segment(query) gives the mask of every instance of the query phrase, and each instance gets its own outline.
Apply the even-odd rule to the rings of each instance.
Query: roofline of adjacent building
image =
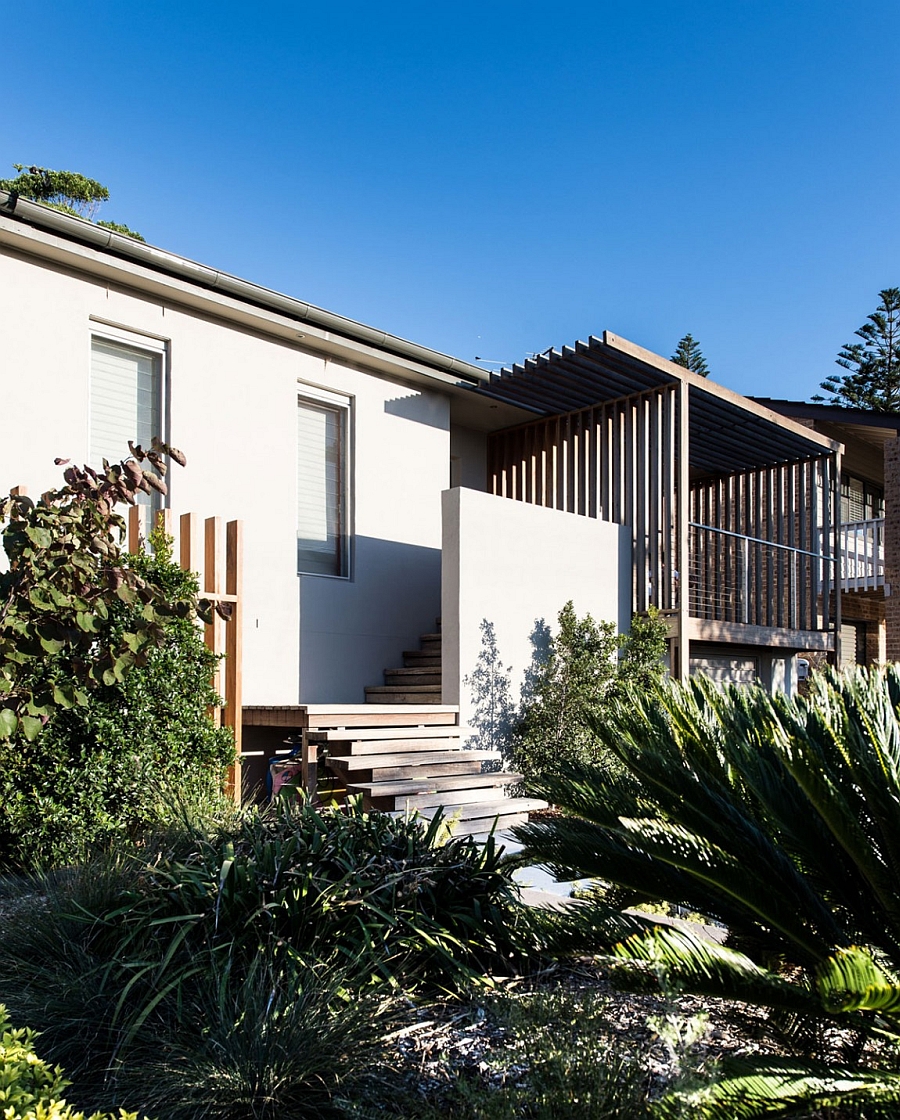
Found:
[[[131,263],[292,319],[318,332],[323,331],[415,364],[419,372],[436,372],[439,382],[460,381],[475,385],[489,382],[490,373],[480,367],[283,294],[97,225],[87,220],[20,197],[14,193],[0,191],[0,215],[58,236],[110,257]]]
[[[784,414],[812,419],[820,419],[840,423],[841,421],[858,425],[900,431],[900,412],[880,412],[869,409],[855,408],[823,402],[813,402],[755,396],[748,398],[768,408],[779,412],[784,408]]]

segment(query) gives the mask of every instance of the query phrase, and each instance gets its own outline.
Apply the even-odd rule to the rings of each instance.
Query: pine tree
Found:
[[[698,344],[689,332],[679,342],[675,354],[670,358],[673,362],[701,376],[705,377],[709,375],[709,369]]]
[[[28,200],[39,202],[68,214],[93,221],[100,205],[109,199],[109,190],[101,183],[75,172],[14,164],[14,169],[19,173],[14,179],[0,179],[0,190]],[[109,221],[96,221],[97,225],[141,241],[145,240],[142,235],[122,224]]]
[[[880,304],[863,326],[854,333],[863,341],[845,344],[835,362],[849,372],[842,375],[831,375],[820,386],[832,395],[829,403],[882,412],[900,412],[900,288],[888,288],[879,292]],[[820,395],[813,400],[823,400]]]

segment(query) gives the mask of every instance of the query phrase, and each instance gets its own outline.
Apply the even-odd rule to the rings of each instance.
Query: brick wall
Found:
[[[869,592],[844,592],[841,597],[842,622],[865,622],[865,661],[870,665],[883,662],[886,658],[881,636],[885,618],[885,601],[880,590]]]
[[[885,522],[884,530],[885,542],[885,581],[891,592],[885,599],[886,643],[887,661],[900,661],[900,438],[886,440],[884,448]]]

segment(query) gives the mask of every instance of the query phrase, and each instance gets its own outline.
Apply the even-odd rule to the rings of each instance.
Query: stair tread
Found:
[[[366,792],[374,797],[425,794],[442,790],[486,788],[512,784],[522,779],[522,775],[502,772],[493,772],[473,775],[434,777],[410,780],[352,782],[348,784],[348,789]]]
[[[441,640],[442,636],[441,632],[435,632],[431,633],[420,634],[420,642],[430,641],[432,642]]]
[[[412,678],[424,676],[440,676],[440,673],[435,671],[437,667],[429,666],[416,666],[412,667],[405,667],[385,669],[384,672],[385,676],[393,676],[408,677]]]
[[[425,692],[422,688],[416,691],[408,691],[401,688],[367,694],[366,701],[369,705],[394,704],[421,705],[432,704],[439,705],[441,701],[441,689],[437,685],[432,693]]]
[[[442,806],[452,806],[455,814],[464,810],[471,816],[469,810],[479,805],[489,805],[498,801],[502,795],[502,787],[492,786],[483,786],[474,788],[441,790],[429,793],[396,795],[384,798],[379,795],[365,795],[365,805],[390,811],[405,809],[431,809]]]
[[[437,750],[446,750],[451,753],[461,749],[461,740],[458,736],[438,739],[411,739],[351,741],[345,743],[351,756],[365,759],[368,755],[389,753],[394,754],[404,753],[410,755],[423,752],[433,752]],[[347,753],[336,746],[336,753],[344,754]]]
[[[420,692],[424,694],[428,694],[440,691],[440,684],[405,684],[403,685],[396,685],[366,686],[365,691],[375,693],[382,694],[402,692],[411,693]]]
[[[407,766],[415,767],[431,764],[451,764],[455,762],[465,762],[497,759],[501,757],[500,752],[487,750],[460,750],[427,752],[413,754],[409,753],[378,755],[349,755],[329,757],[329,763],[335,763],[348,770],[351,764],[355,764],[353,769],[362,770]]]
[[[310,732],[309,736],[311,740],[332,742],[343,741],[347,742],[386,739],[419,739],[469,736],[474,732],[471,727],[452,724],[417,727],[392,727],[387,725],[374,728],[336,728]]]
[[[457,816],[460,821],[507,816],[535,811],[549,807],[547,802],[536,798],[514,798],[510,797],[497,802],[482,802],[455,806],[447,805],[416,810],[420,816],[430,819],[441,810],[445,817]],[[403,810],[394,810],[389,814],[396,817],[406,815]]]

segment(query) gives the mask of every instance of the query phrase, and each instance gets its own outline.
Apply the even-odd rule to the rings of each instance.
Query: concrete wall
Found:
[[[443,646],[443,702],[461,704],[461,721],[472,721],[475,705],[474,688],[463,680],[485,666],[483,622],[491,623],[502,668],[494,667],[502,691],[509,684],[509,701],[516,704],[525,674],[545,640],[546,626],[555,631],[559,610],[571,598],[577,612],[615,623],[619,630],[627,629],[630,621],[631,555],[629,531],[622,526],[456,487],[443,494],[443,564],[442,587]]]
[[[484,491],[487,487],[487,433],[460,426],[454,424],[450,439],[451,470],[450,487],[460,486],[469,489]]]
[[[244,703],[362,702],[364,684],[380,684],[382,668],[399,663],[399,653],[433,625],[440,601],[441,492],[447,485],[449,466],[449,404],[443,393],[411,389],[383,376],[374,376],[302,350],[302,346],[205,316],[179,302],[176,291],[158,297],[118,289],[98,279],[0,252],[0,290],[3,294],[0,376],[3,392],[4,438],[0,447],[0,487],[24,484],[34,494],[60,483],[61,471],[52,464],[56,455],[84,462],[88,452],[90,345],[92,329],[102,331],[101,321],[164,340],[168,348],[169,438],[188,455],[188,467],[170,472],[172,509],[245,520]],[[296,575],[296,402],[304,383],[347,394],[352,412],[351,576],[348,580]]]

